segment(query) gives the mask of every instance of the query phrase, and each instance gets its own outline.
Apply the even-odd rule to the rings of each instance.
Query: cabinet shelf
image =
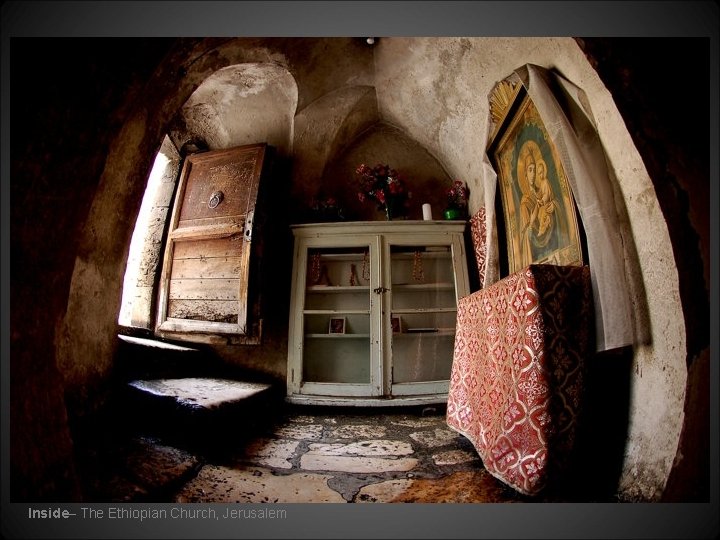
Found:
[[[339,334],[317,333],[312,333],[310,334],[305,334],[305,338],[332,339],[369,339],[370,335],[368,334],[353,333],[349,334]]]
[[[440,328],[431,330],[417,329],[415,331],[411,328],[401,332],[393,333],[393,339],[414,338],[420,335],[430,337],[446,337],[455,335],[455,329],[450,329]]]
[[[452,307],[450,308],[408,308],[392,309],[393,315],[426,314],[427,313],[453,313],[457,311],[457,307]]]
[[[318,293],[322,294],[343,293],[368,292],[370,290],[369,286],[358,285],[354,286],[350,285],[342,286],[315,285],[306,287],[307,293]]]
[[[451,259],[451,254],[447,251],[421,251],[421,259]],[[392,257],[394,261],[395,260],[414,260],[415,256],[414,252],[410,253],[393,253]]]
[[[452,283],[444,282],[439,282],[437,283],[404,284],[393,284],[392,289],[396,291],[410,292],[419,291],[454,291],[454,286]]]
[[[371,310],[364,310],[303,310],[303,314],[308,315],[369,315]]]
[[[339,253],[335,254],[331,253],[324,253],[320,255],[320,260],[324,261],[351,262],[362,261],[365,255],[358,253]]]

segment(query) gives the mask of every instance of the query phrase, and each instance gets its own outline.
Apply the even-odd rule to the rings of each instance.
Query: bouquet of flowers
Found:
[[[448,208],[452,208],[463,209],[467,207],[468,201],[468,190],[466,184],[460,180],[455,180],[446,192],[448,204]]]
[[[338,203],[336,199],[330,196],[326,197],[321,195],[318,195],[312,199],[310,208],[314,217],[314,221],[323,222],[342,221],[345,219],[344,210]]]
[[[376,201],[378,210],[384,210],[389,221],[395,216],[405,215],[409,206],[409,199],[412,193],[407,190],[405,183],[396,170],[385,164],[378,164],[372,168],[364,164],[360,164],[355,171],[358,176],[359,182],[358,199],[363,202],[369,199]]]

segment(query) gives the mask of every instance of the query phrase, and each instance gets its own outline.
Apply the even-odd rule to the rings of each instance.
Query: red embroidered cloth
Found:
[[[486,212],[484,207],[480,207],[476,213],[469,219],[470,227],[470,231],[479,277],[480,287],[484,287],[487,259],[487,243]]]
[[[535,495],[560,473],[573,447],[583,385],[584,358],[591,353],[594,327],[592,323],[592,299],[589,266],[532,265],[461,299],[458,304],[456,335],[447,409],[447,425],[468,438],[473,444],[489,473],[523,494]]]

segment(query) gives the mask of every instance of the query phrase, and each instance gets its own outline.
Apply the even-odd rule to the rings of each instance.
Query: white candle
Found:
[[[423,219],[426,220],[432,220],[432,214],[431,205],[427,203],[426,203],[422,205]]]

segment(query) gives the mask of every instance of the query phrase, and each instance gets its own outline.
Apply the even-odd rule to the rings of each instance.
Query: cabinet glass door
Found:
[[[365,245],[340,247],[307,247],[305,275],[304,300],[302,312],[302,383],[301,392],[322,395],[336,395],[365,396],[378,395],[381,390],[381,385],[377,347],[371,345],[378,342],[379,324],[373,329],[372,304],[372,291],[378,272],[373,267],[373,251],[369,243]]]
[[[389,245],[390,264],[389,321],[391,339],[390,362],[391,393],[395,396],[434,393],[447,393],[452,364],[457,308],[457,299],[452,242],[442,245]]]

